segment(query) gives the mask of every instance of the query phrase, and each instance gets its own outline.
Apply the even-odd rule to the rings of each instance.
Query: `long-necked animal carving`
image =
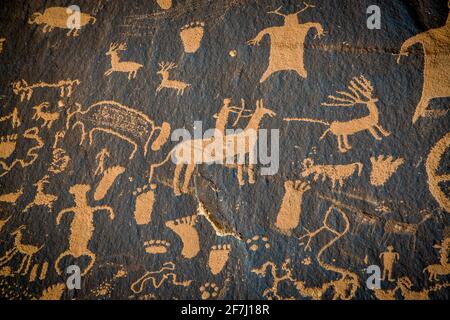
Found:
[[[379,123],[379,112],[376,103],[378,99],[373,97],[373,85],[363,76],[352,78],[348,87],[349,92],[341,91],[336,92],[341,96],[328,96],[333,101],[322,103],[323,106],[327,106],[350,107],[358,105],[365,105],[369,111],[368,115],[363,117],[347,121],[334,121],[330,123],[321,120],[302,118],[285,118],[284,121],[297,121],[318,123],[330,126],[322,135],[319,140],[323,140],[328,133],[331,133],[337,137],[338,147],[339,151],[343,153],[347,152],[352,148],[347,137],[366,130],[377,140],[383,139],[378,133],[385,137],[391,135],[387,130],[383,129]]]
[[[272,117],[276,115],[272,110],[265,108],[262,100],[258,100],[256,104],[256,108],[245,129],[238,133],[226,135],[219,139],[215,136],[207,138],[186,140],[176,145],[168,154],[162,162],[151,165],[149,171],[149,183],[151,183],[155,169],[163,165],[172,158],[176,164],[173,181],[173,188],[176,195],[189,192],[189,184],[194,170],[197,164],[205,163],[209,164],[214,162],[225,163],[227,158],[236,157],[244,160],[246,155],[253,151],[257,142],[257,138],[256,131],[259,127],[261,121],[265,115]],[[238,171],[239,183],[243,185],[242,174],[244,163],[237,163]],[[184,167],[186,167],[184,181],[180,190],[179,182],[181,174]],[[249,175],[254,175],[253,165],[251,164],[247,167]],[[254,176],[248,178],[254,181]]]
[[[93,140],[93,134],[96,132],[103,132],[117,137],[127,142],[134,147],[128,159],[132,159],[139,147],[142,147],[144,156],[147,154],[150,141],[154,138],[155,134],[159,131],[159,134],[151,144],[151,150],[158,151],[167,140],[170,133],[170,123],[164,122],[161,126],[157,126],[148,116],[143,113],[122,105],[114,101],[101,101],[90,106],[84,111],[81,110],[81,105],[77,104],[75,111],[68,113],[66,124],[66,128],[79,126],[81,130],[81,145],[89,135],[89,143],[92,144]]]

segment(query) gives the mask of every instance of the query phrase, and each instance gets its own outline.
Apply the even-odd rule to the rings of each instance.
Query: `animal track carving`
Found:
[[[371,157],[370,159],[372,166],[372,170],[370,176],[370,181],[372,185],[377,186],[381,186],[385,184],[396,171],[404,162],[404,159],[400,158],[395,159],[391,156],[383,156],[381,155],[377,157]]]
[[[170,246],[170,243],[164,240],[149,240],[144,243],[145,249],[146,252],[150,254],[162,254],[167,253]]]
[[[209,256],[208,263],[208,265],[210,269],[212,274],[216,275],[220,273],[223,269],[228,261],[231,249],[231,246],[228,244],[224,244],[222,245],[216,245],[212,246]]]
[[[183,45],[185,53],[193,53],[197,51],[200,47],[204,34],[204,29],[205,23],[198,21],[185,25],[181,28],[180,35]]]
[[[293,181],[289,180],[284,183],[285,192],[276,220],[275,225],[277,229],[281,232],[285,234],[290,234],[292,230],[296,228],[300,222],[300,218],[301,214],[303,198],[304,193],[311,189],[308,183],[300,180]]]
[[[256,235],[251,238],[246,240],[247,245],[249,246],[249,250],[250,250],[255,252],[261,249],[270,249],[271,247],[270,243],[268,242],[269,240],[269,238],[265,236]]]
[[[219,294],[220,289],[219,288],[216,283],[211,283],[207,282],[199,288],[199,292],[200,290],[202,300],[206,300],[212,298],[216,298]]]
[[[190,259],[194,257],[199,253],[200,249],[199,244],[200,244],[199,237],[198,233],[195,227],[197,215],[190,215],[192,216],[183,217],[179,219],[167,221],[165,225],[179,236],[182,242],[183,246],[181,253],[184,258]]]
[[[133,195],[137,195],[136,200],[134,215],[135,220],[138,225],[142,225],[150,223],[151,221],[152,214],[155,201],[155,191],[157,186],[156,184],[152,184],[143,188],[137,188],[133,193]]]

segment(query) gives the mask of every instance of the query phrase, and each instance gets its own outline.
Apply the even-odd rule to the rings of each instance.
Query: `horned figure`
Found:
[[[304,46],[306,37],[310,29],[316,29],[317,33],[316,37],[320,38],[325,34],[321,24],[312,22],[303,23],[299,23],[298,15],[308,9],[315,6],[304,3],[305,7],[297,12],[290,14],[282,14],[280,11],[281,7],[273,11],[267,12],[284,17],[284,26],[269,27],[263,30],[253,39],[247,42],[251,45],[258,45],[266,34],[270,37],[271,44],[269,62],[269,66],[260,79],[261,83],[265,81],[269,76],[276,72],[283,71],[287,71],[291,70],[296,72],[301,78],[307,78],[307,72],[304,65]]]
[[[132,145],[133,149],[130,155],[129,159],[133,159],[138,148],[142,146],[144,156],[147,155],[149,143],[158,131],[159,133],[151,145],[151,150],[158,151],[167,140],[170,133],[170,123],[164,122],[159,128],[147,115],[113,101],[101,101],[90,106],[84,111],[81,110],[81,105],[77,104],[74,112],[69,112],[67,117],[66,126],[67,129],[79,126],[81,130],[81,137],[80,144],[82,144],[88,135],[91,145],[93,141],[93,136],[95,132],[103,132],[114,136]]]
[[[177,67],[174,63],[169,63],[163,62],[158,64],[160,68],[157,74],[161,75],[162,79],[160,84],[155,91],[160,92],[163,88],[174,89],[177,91],[177,95],[183,95],[185,89],[191,85],[189,84],[181,81],[175,80],[170,80],[169,77],[169,70],[173,69]]]
[[[302,177],[307,177],[313,174],[315,182],[321,175],[324,182],[326,178],[330,179],[332,183],[332,187],[335,188],[339,182],[339,187],[343,187],[345,180],[350,178],[356,171],[360,177],[362,173],[363,164],[359,162],[349,164],[341,165],[320,165],[314,164],[313,159],[308,158],[303,161],[303,170],[301,173]]]
[[[128,79],[134,79],[136,76],[139,69],[144,66],[136,62],[128,61],[120,61],[119,52],[122,51],[127,50],[127,47],[125,43],[116,44],[118,43],[112,43],[109,49],[106,54],[106,55],[111,57],[111,68],[106,71],[104,75],[108,76],[114,72],[119,72],[128,73]]]
[[[369,112],[367,116],[347,121],[334,121],[330,123],[321,120],[302,118],[285,118],[284,121],[298,121],[320,123],[329,127],[322,135],[319,140],[324,139],[328,132],[336,136],[338,144],[338,148],[340,152],[344,153],[348,151],[352,148],[349,143],[348,136],[367,130],[377,140],[381,140],[383,135],[385,138],[391,134],[379,124],[379,112],[376,103],[378,99],[373,97],[373,85],[362,75],[359,77],[354,77],[350,82],[348,88],[349,92],[340,91],[336,92],[341,96],[328,96],[333,101],[322,103],[323,106],[352,107],[358,105],[366,106]]]

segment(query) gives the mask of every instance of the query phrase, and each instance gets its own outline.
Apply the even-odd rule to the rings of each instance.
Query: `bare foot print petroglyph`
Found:
[[[150,254],[162,254],[167,253],[170,246],[170,243],[164,240],[149,240],[144,243],[145,249],[146,252]]]
[[[165,225],[174,232],[180,237],[183,244],[183,248],[181,252],[182,256],[189,259],[196,256],[200,250],[199,243],[199,238],[198,233],[194,226],[196,225],[197,215],[190,215],[192,216],[183,217],[178,219],[167,221]]]
[[[227,262],[229,258],[229,255],[231,250],[231,246],[228,244],[224,244],[222,245],[216,245],[212,246],[209,256],[208,263],[210,269],[212,273],[212,274],[216,275],[220,273],[223,269]]]

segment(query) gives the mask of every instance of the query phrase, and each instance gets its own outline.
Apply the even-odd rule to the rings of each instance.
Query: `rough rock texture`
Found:
[[[2,107],[0,114],[0,297],[8,299],[288,299],[449,299],[449,169],[450,24],[447,30],[448,1],[425,0],[403,1],[300,1],[238,0],[78,1],[80,29],[70,28],[79,16],[64,9],[71,1],[14,1],[1,4],[0,94]],[[261,175],[261,160],[254,168],[254,182],[251,167],[244,166],[243,180],[236,165],[198,164],[184,189],[184,170],[174,188],[174,167],[169,153],[177,144],[169,135],[180,127],[194,133],[194,121],[202,121],[202,128],[245,128],[257,122],[254,128],[279,130],[279,143],[273,139],[271,151],[279,154],[279,169],[272,175]],[[368,30],[366,9],[373,2],[381,8],[381,30]],[[81,270],[81,290],[68,290],[66,268],[76,264]],[[379,289],[371,290],[366,281],[378,265],[383,280]],[[220,140],[214,137],[202,144],[201,148]],[[413,36],[438,28],[442,28],[405,42]]]

